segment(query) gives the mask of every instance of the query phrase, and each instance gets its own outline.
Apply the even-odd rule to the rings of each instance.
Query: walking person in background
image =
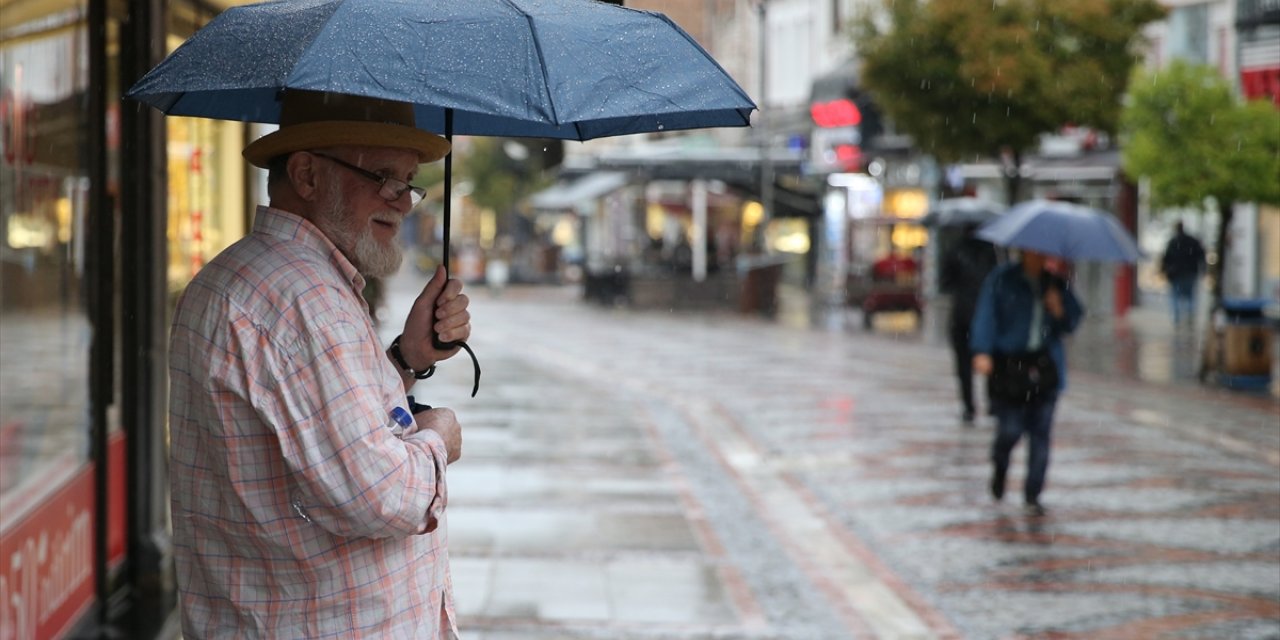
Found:
[[[984,281],[972,321],[970,344],[975,372],[989,377],[998,429],[992,447],[993,472],[989,489],[996,501],[1003,498],[1012,450],[1024,433],[1028,438],[1027,475],[1024,485],[1024,504],[1029,514],[1039,516],[1046,512],[1039,499],[1045,484],[1049,459],[1052,422],[1057,399],[1066,384],[1066,363],[1062,337],[1074,331],[1083,315],[1082,307],[1066,281],[1045,270],[1046,255],[1023,249],[1018,260],[995,268]]]
[[[1177,326],[1193,323],[1197,284],[1205,267],[1205,251],[1201,243],[1194,237],[1185,232],[1183,223],[1180,221],[1175,224],[1174,235],[1167,244],[1161,260],[1161,271],[1169,283],[1170,288],[1173,322]]]
[[[446,466],[461,455],[461,427],[450,409],[418,407],[405,392],[458,349],[436,349],[431,332],[447,343],[470,336],[468,301],[459,283],[439,268],[412,305],[402,334],[384,351],[361,293],[368,279],[392,275],[401,264],[398,227],[423,192],[409,184],[421,163],[439,160],[450,150],[446,140],[415,128],[411,104],[290,90],[283,97],[280,129],[249,144],[243,153],[250,163],[268,169],[269,205],[257,209],[251,233],[210,261],[192,280],[178,303],[171,330],[170,473],[174,552],[184,637],[396,638],[455,638],[456,627],[445,532]]]
[[[970,224],[963,227],[963,237],[944,259],[939,284],[942,290],[950,295],[951,304],[948,322],[949,341],[953,352],[955,369],[962,406],[962,422],[967,426],[972,426],[976,413],[976,406],[973,393],[972,354],[969,347],[971,322],[984,279],[996,265],[998,260],[995,248],[991,243],[981,240],[974,235],[978,225]],[[990,409],[990,396],[988,392],[988,406]]]

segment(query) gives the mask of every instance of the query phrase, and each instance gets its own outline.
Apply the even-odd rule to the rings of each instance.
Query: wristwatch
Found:
[[[398,335],[392,342],[389,348],[389,352],[395,363],[403,370],[410,373],[416,379],[421,380],[431,377],[434,373],[436,368],[434,364],[424,370],[420,371],[414,370],[407,362],[403,356],[400,347],[400,341],[402,336]]]

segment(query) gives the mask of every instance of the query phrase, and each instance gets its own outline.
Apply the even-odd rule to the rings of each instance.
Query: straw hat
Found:
[[[449,151],[451,146],[444,138],[419,129],[415,125],[413,105],[402,102],[342,94],[297,90],[287,90],[283,94],[279,129],[252,142],[243,149],[243,156],[253,165],[265,169],[271,159],[280,155],[298,151],[344,145],[401,148],[417,151],[422,164],[442,159]]]

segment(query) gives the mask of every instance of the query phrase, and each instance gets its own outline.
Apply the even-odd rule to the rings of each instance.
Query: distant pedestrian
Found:
[[[396,232],[422,191],[410,185],[421,163],[438,160],[450,150],[446,140],[414,127],[412,104],[292,90],[283,95],[280,128],[245,147],[246,160],[267,170],[270,205],[257,208],[252,232],[212,259],[187,286],[174,313],[170,345],[170,487],[177,586],[184,638],[455,638],[456,626],[446,536],[447,466],[461,454],[461,427],[452,410],[418,406],[405,392],[458,350],[434,345],[432,333],[448,343],[470,336],[469,303],[460,282],[438,269],[411,306],[402,334],[384,350],[360,293],[369,280],[394,274],[403,259]]]
[[[1170,285],[1172,316],[1175,325],[1193,322],[1197,284],[1205,268],[1205,251],[1201,243],[1193,236],[1185,232],[1183,223],[1180,221],[1175,224],[1175,233],[1166,246],[1161,262],[1161,270]]]
[[[1083,308],[1065,280],[1051,274],[1045,269],[1046,255],[1024,249],[1017,261],[996,268],[986,278],[973,316],[970,344],[975,372],[989,377],[997,422],[997,431],[992,448],[993,473],[989,490],[997,501],[1003,498],[1011,452],[1024,433],[1028,436],[1027,476],[1024,485],[1024,503],[1029,514],[1042,515],[1046,512],[1039,499],[1045,484],[1049,459],[1051,427],[1057,399],[1066,382],[1065,353],[1061,338],[1074,331],[1083,315]]]
[[[997,264],[998,258],[995,247],[991,243],[978,239],[974,234],[978,225],[966,225],[961,241],[944,257],[939,283],[942,291],[949,294],[951,304],[948,323],[949,340],[954,356],[955,374],[958,380],[959,392],[962,405],[962,422],[967,425],[972,425],[976,414],[976,405],[973,392],[972,354],[969,347],[971,322],[984,279]],[[991,397],[988,393],[988,408]]]

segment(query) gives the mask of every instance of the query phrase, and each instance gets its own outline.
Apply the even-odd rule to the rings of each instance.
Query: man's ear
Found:
[[[319,191],[318,186],[319,182],[313,155],[305,152],[297,152],[290,155],[286,164],[286,174],[295,192],[302,200],[310,202],[315,199]]]

